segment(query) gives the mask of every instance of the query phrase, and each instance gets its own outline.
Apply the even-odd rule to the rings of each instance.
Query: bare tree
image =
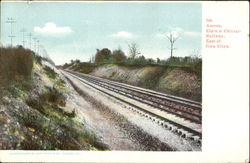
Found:
[[[132,59],[134,59],[139,55],[141,54],[139,50],[138,45],[135,43],[130,43],[132,44],[128,44],[129,49],[129,53]]]
[[[173,32],[170,32],[169,35],[166,36],[170,42],[170,46],[171,56],[172,59],[173,53],[173,51],[177,48],[174,48],[174,44],[179,37],[180,36],[174,36]]]

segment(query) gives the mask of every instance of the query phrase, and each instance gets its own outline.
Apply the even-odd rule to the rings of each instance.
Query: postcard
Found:
[[[154,162],[249,162],[249,31],[248,2],[153,1],[5,1],[1,2],[0,59],[0,162],[7,162]]]

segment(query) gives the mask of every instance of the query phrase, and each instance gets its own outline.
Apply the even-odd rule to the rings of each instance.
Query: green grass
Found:
[[[44,66],[43,70],[44,70],[47,76],[52,79],[55,79],[58,75],[53,69],[47,66]]]
[[[65,86],[66,82],[60,78],[56,78],[54,85],[54,86],[62,91],[65,91],[66,90]]]
[[[65,81],[58,77],[60,76],[51,68],[47,66],[44,66],[43,69],[44,70],[46,75],[50,78],[54,80],[53,83],[54,81],[54,86],[58,88],[63,91],[65,91],[65,83],[66,85]]]

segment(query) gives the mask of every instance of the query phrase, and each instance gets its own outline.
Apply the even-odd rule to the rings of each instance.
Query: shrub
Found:
[[[90,63],[82,63],[72,69],[75,71],[77,71],[88,74],[89,73],[90,73],[98,66],[96,64]]]
[[[44,59],[40,56],[34,54],[34,58],[36,63],[40,65],[42,65],[42,60]]]
[[[173,57],[166,60],[161,61],[160,64],[168,67],[179,68],[180,68],[189,72],[193,72],[194,73],[201,79],[202,71],[202,59],[198,57],[193,57],[188,56],[184,57]]]
[[[5,85],[11,82],[12,81],[21,82],[27,79],[30,79],[31,77],[32,70],[33,66],[33,52],[29,50],[25,49],[21,46],[17,46],[19,47],[13,47],[5,48],[1,47],[0,50],[0,85]]]
[[[47,102],[48,102],[61,106],[65,106],[66,102],[65,101],[66,99],[61,92],[59,92],[56,88],[52,87],[54,88],[49,88],[48,87],[49,91],[41,95],[41,100]]]
[[[51,68],[47,66],[46,66],[43,68],[47,76],[53,79],[55,79],[56,78],[58,74]]]
[[[64,88],[64,87],[66,83],[65,81],[60,78],[58,78],[55,83],[55,87],[56,86],[60,88]]]
[[[68,118],[72,118],[76,116],[75,111],[70,112],[66,111],[60,107],[64,107],[66,104],[66,99],[63,95],[63,94],[58,91],[57,89],[53,88],[48,88],[47,87],[48,91],[44,93],[39,96],[39,99],[28,99],[26,100],[26,104],[34,109],[38,110],[41,113],[47,116],[56,116]]]

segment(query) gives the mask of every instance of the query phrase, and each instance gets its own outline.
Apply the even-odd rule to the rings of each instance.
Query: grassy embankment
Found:
[[[77,116],[75,110],[69,111],[65,110],[66,99],[61,90],[65,89],[64,80],[60,79],[57,73],[51,68],[42,64],[42,58],[36,55],[30,50],[19,47],[15,47],[11,48],[0,48],[0,98],[6,97],[19,99],[28,105],[32,109],[30,113],[33,114],[20,113],[17,118],[19,123],[25,128],[32,132],[32,135],[25,133],[21,136],[25,138],[21,143],[19,149],[35,149],[43,150],[52,149],[75,150],[79,149],[86,150],[104,150],[108,148],[105,145],[101,143],[91,131],[86,130],[83,124],[77,120]],[[29,93],[35,89],[36,85],[34,78],[33,66],[36,64],[43,68],[43,73],[54,83],[52,87],[45,87],[41,93],[37,95],[39,98],[30,98]],[[19,131],[16,127],[14,131]],[[23,133],[22,131],[14,133]]]
[[[154,61],[150,62],[143,60],[136,59],[132,61],[131,60],[127,60],[123,62],[107,62],[99,64],[91,63],[81,62],[78,60],[70,62],[72,63],[67,63],[62,66],[61,67],[61,68],[66,69],[68,68],[74,71],[85,73],[87,74],[92,72],[95,68],[107,65],[115,65],[119,66],[133,69],[134,68],[153,67],[158,67],[172,69],[180,69],[185,71],[188,72],[196,74],[199,79],[201,79],[202,71],[202,60],[201,58],[193,57],[173,57],[166,60],[163,60],[159,62]]]

